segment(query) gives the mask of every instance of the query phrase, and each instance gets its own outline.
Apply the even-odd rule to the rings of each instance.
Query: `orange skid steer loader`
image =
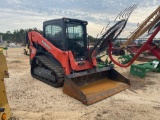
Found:
[[[87,30],[86,32],[87,21],[77,20],[79,19],[61,18],[63,19],[58,19],[46,21],[43,24],[43,35],[35,31],[28,32],[28,36],[30,52],[30,57],[31,73],[33,77],[46,83],[54,87],[58,87],[63,86],[63,92],[68,95],[78,100],[87,105],[89,105],[106,98],[110,96],[120,92],[128,88],[130,84],[130,81],[115,70],[112,65],[107,65],[101,68],[98,68],[97,65],[96,55],[100,54],[104,50],[105,50],[108,44],[108,41],[115,40],[122,31],[125,26],[128,19],[123,19],[119,21],[104,34],[93,48],[94,49],[89,49],[89,43],[87,39]]]

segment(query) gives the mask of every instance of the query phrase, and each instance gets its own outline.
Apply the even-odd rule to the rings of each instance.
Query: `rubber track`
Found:
[[[44,66],[53,72],[54,72],[54,73],[56,76],[56,82],[51,81],[47,79],[41,77],[34,74],[33,78],[34,76],[35,78],[40,80],[54,87],[59,87],[63,85],[64,81],[64,74],[62,68],[58,66],[55,62],[51,61],[50,59],[45,56],[36,56],[36,60],[37,58],[43,65]]]

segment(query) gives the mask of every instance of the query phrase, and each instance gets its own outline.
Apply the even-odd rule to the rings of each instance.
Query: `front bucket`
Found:
[[[128,88],[130,84],[130,81],[123,76],[115,70],[114,69],[109,67],[105,67],[105,68],[90,70],[92,71],[87,71],[70,75],[65,77],[64,85],[63,88],[63,92],[68,95],[78,100],[87,105],[89,105],[99,101],[117,93],[118,93]]]

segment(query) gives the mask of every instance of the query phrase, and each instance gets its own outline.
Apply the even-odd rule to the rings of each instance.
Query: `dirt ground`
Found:
[[[6,79],[5,80],[8,98],[12,114],[12,119],[15,120],[56,120],[60,119],[71,120],[160,120],[160,74],[151,72],[147,74],[145,78],[143,79],[129,74],[129,68],[125,69],[125,68],[115,68],[120,72],[126,77],[131,80],[131,87],[128,89],[120,93],[89,106],[87,106],[76,100],[62,93],[62,87],[58,88],[54,88],[39,81],[31,77],[30,72],[29,57],[22,54],[24,48],[9,48],[8,53],[7,62],[9,70],[10,78]]]

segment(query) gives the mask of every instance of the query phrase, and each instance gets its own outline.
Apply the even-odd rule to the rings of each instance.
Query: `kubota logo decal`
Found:
[[[42,44],[50,50],[51,48],[46,42],[42,40]]]

